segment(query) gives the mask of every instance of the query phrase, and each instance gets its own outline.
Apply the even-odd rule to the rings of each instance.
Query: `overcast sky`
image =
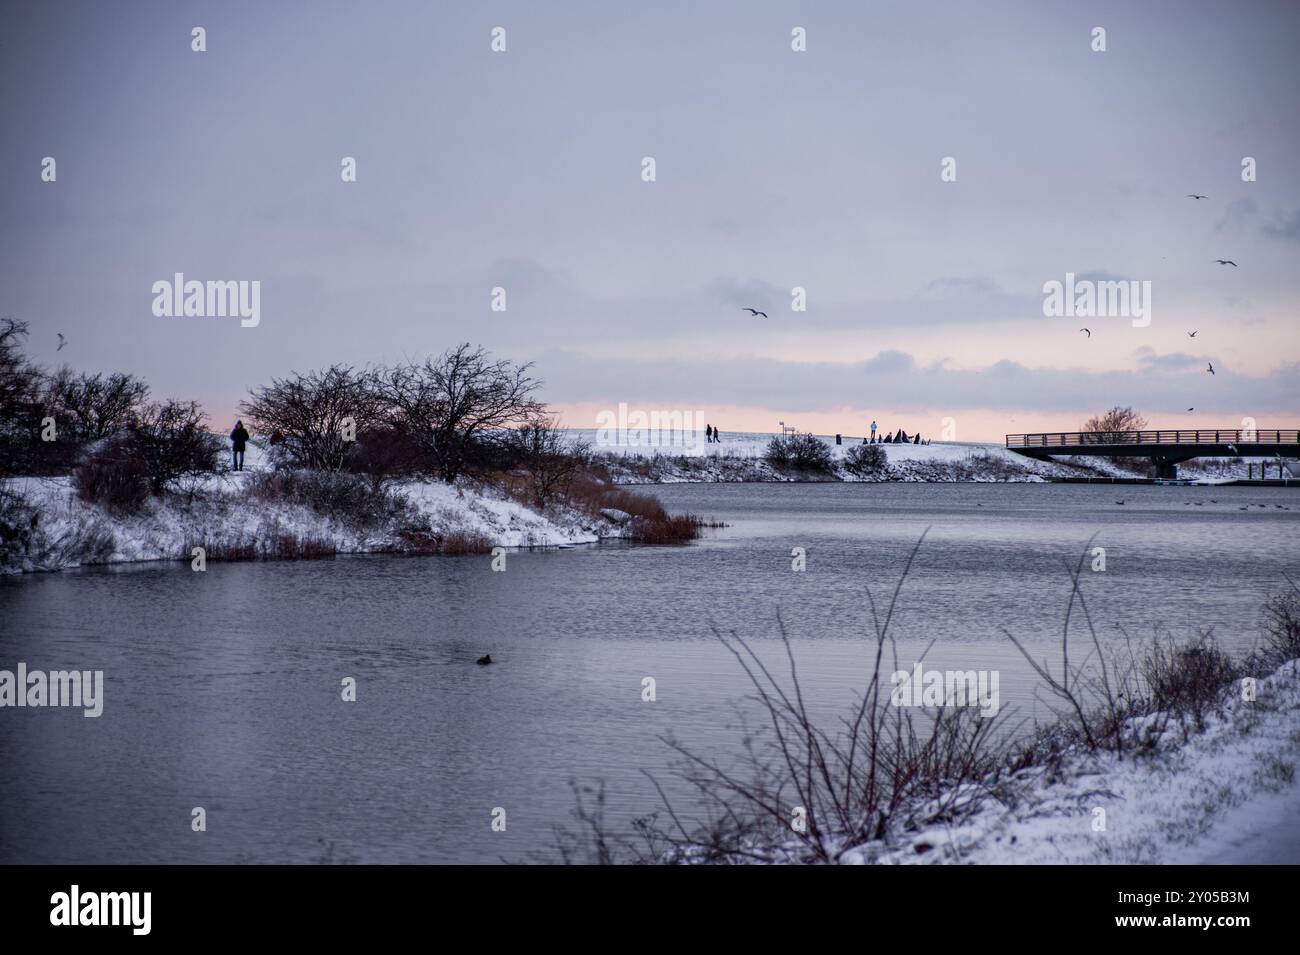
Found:
[[[672,2],[74,3],[16,1],[0,13],[0,85],[5,147],[0,153],[0,312],[31,323],[30,352],[43,363],[142,374],[159,396],[198,398],[222,427],[248,388],[292,369],[401,360],[471,340],[515,361],[532,361],[567,425],[590,428],[601,408],[699,410],[725,430],[776,430],[778,419],[817,431],[861,434],[869,420],[931,435],[951,416],[962,440],[999,439],[1006,431],[1066,430],[1113,403],[1136,405],[1157,426],[1300,426],[1300,107],[1300,4],[1285,2]],[[1152,282],[1152,322],[1043,317],[1043,284],[1067,274]],[[154,316],[152,284],[179,271],[188,279],[261,281],[261,321]],[[357,182],[341,181],[342,157],[357,158]],[[505,27],[507,52],[492,53],[490,31]],[[205,27],[207,52],[191,51],[192,27]],[[793,287],[807,289],[807,312],[791,311]],[[1257,182],[1241,181],[1242,157],[1256,159]],[[956,182],[940,181],[943,157],[956,158]],[[495,286],[506,288],[507,312],[490,310]],[[793,28],[806,28],[807,52],[791,50]],[[40,180],[45,156],[57,160],[56,182]],[[641,181],[644,156],[655,157],[657,181]],[[1106,52],[1091,50],[1093,27],[1106,28]],[[71,343],[55,356],[56,331]]]

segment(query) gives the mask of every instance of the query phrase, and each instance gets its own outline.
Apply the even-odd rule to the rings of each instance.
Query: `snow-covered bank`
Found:
[[[1150,754],[1120,758],[1112,752],[1067,754],[1057,766],[1027,768],[990,791],[971,786],[955,797],[936,800],[943,813],[912,813],[913,828],[903,838],[860,846],[841,857],[848,863],[911,864],[955,863],[984,864],[1028,863],[1033,864],[1300,863],[1300,783],[1295,772],[1300,759],[1300,660],[1292,660],[1258,683],[1257,700],[1230,699],[1198,735],[1185,735],[1177,723],[1167,725]],[[1160,723],[1158,715],[1134,720],[1135,735]]]
[[[593,447],[614,481],[627,484],[700,482],[883,481],[924,482],[1040,482],[1055,477],[1101,476],[1137,476],[1102,459],[1065,463],[1035,460],[1009,451],[1001,445],[947,442],[927,445],[903,444],[875,444],[885,454],[885,467],[872,473],[854,474],[845,467],[846,455],[861,444],[860,439],[836,446],[833,436],[824,439],[833,461],[833,471],[812,473],[775,467],[763,458],[771,435],[738,435],[718,443],[686,446],[622,445],[615,447]]]
[[[1134,459],[1132,466],[1118,465],[1103,457],[1059,457],[1045,462],[1018,454],[998,443],[940,442],[929,444],[876,444],[885,455],[886,465],[876,472],[856,474],[845,467],[846,457],[863,439],[846,437],[837,445],[834,436],[819,435],[831,455],[833,471],[811,473],[774,467],[763,458],[772,434],[752,433],[724,434],[720,442],[712,443],[693,433],[643,432],[618,432],[616,443],[602,442],[599,432],[571,430],[571,439],[588,443],[613,480],[623,484],[830,481],[889,482],[1040,482],[1058,477],[1141,478],[1151,474],[1141,469],[1146,459]],[[1257,473],[1264,459],[1201,459],[1180,465],[1180,478],[1212,483],[1247,478],[1247,463],[1253,463]]]
[[[365,526],[299,503],[264,499],[248,491],[257,471],[217,473],[184,490],[149,499],[139,513],[119,515],[80,500],[69,477],[11,479],[3,482],[5,492],[18,495],[23,535],[0,549],[0,571],[15,572],[62,569],[87,564],[190,559],[192,547],[203,546],[212,560],[237,554],[245,558],[335,553],[350,554],[390,552],[477,551],[493,547],[562,547],[626,535],[626,526],[566,508],[549,508],[544,516],[492,489],[465,481],[456,487],[440,483],[404,482],[392,487],[395,500],[405,503],[392,519]]]

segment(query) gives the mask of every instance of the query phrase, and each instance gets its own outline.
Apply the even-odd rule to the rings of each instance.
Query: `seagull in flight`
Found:
[[[1194,407],[1190,407],[1186,410],[1189,412],[1191,412],[1195,410]]]
[[[1187,194],[1186,198],[1191,198],[1197,200],[1208,199],[1209,197],[1205,195],[1197,194]]]
[[[1224,265],[1230,265],[1237,268],[1237,264],[1234,261],[1230,260],[1216,259],[1217,264]]]
[[[56,333],[59,341],[58,347],[56,349],[56,353],[66,346],[67,341],[62,333]]]
[[[1207,369],[1209,373],[1213,375],[1216,374],[1215,370],[1212,363],[1207,362]]]
[[[1091,337],[1091,333],[1090,329],[1086,328],[1080,328],[1079,331],[1086,333],[1089,338]]]
[[[1196,335],[1198,330],[1194,330],[1187,333],[1187,334],[1189,338],[1194,338]]]
[[[749,307],[742,307],[751,313],[751,316],[757,316],[768,317],[766,313]]]

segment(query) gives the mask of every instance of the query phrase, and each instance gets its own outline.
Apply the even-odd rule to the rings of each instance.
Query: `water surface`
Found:
[[[90,720],[71,710],[0,709],[0,862],[496,862],[541,850],[572,808],[569,779],[607,781],[611,818],[624,821],[657,802],[643,769],[661,774],[669,754],[657,737],[670,732],[703,752],[731,753],[746,689],[742,673],[711,633],[715,626],[745,634],[775,661],[778,610],[796,647],[801,679],[818,713],[829,718],[849,705],[871,652],[868,591],[885,600],[915,542],[930,528],[901,596],[894,625],[905,667],[933,640],[927,667],[1000,670],[1002,705],[1025,717],[1047,712],[1003,628],[1054,659],[1069,582],[1066,572],[1091,536],[1106,552],[1106,572],[1085,571],[1084,589],[1103,637],[1211,629],[1224,644],[1243,649],[1258,637],[1259,604],[1299,567],[1300,495],[1288,489],[1070,485],[672,485],[653,489],[669,507],[729,523],[684,548],[602,546],[509,555],[506,573],[492,573],[489,558],[361,558],[299,563],[213,564],[197,575],[184,564],[97,569],[0,581],[0,668],[103,669],[106,683],[104,716]],[[191,832],[190,810],[207,809],[208,832]],[[342,678],[357,679],[357,703],[340,700]],[[806,549],[807,572],[791,572],[791,548]],[[642,702],[642,679],[656,680],[657,702]],[[506,832],[490,828],[496,807],[506,809]],[[472,661],[486,651],[499,663],[481,668]]]

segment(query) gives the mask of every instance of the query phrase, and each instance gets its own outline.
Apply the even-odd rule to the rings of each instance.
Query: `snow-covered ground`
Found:
[[[192,547],[200,545],[213,554],[252,550],[267,555],[277,541],[297,541],[340,553],[372,553],[404,550],[403,527],[393,525],[362,528],[302,504],[263,500],[247,492],[249,483],[264,464],[260,452],[250,448],[244,472],[222,471],[183,491],[148,500],[138,514],[114,515],[79,499],[69,477],[8,479],[3,485],[20,494],[37,515],[36,538],[24,556],[0,555],[0,569],[11,571],[52,570],[84,564],[189,559]],[[425,539],[442,540],[453,538],[488,546],[521,547],[563,547],[626,534],[625,526],[567,509],[551,508],[544,516],[490,488],[463,482],[455,487],[435,482],[405,482],[394,485],[392,490],[410,503],[410,526],[418,527]]]
[[[603,435],[594,429],[568,431],[572,440],[584,442],[604,460],[614,481],[627,484],[700,482],[791,481],[815,479],[806,474],[775,469],[764,460],[764,452],[774,435],[762,433],[723,433],[721,442],[709,443],[698,432],[622,431]],[[862,443],[862,437],[845,437],[838,446],[833,435],[817,435],[829,448],[837,471],[820,477],[824,480],[928,482],[974,481],[979,482],[1035,482],[1064,477],[1145,477],[1149,475],[1134,468],[1116,465],[1104,457],[1062,457],[1054,461],[1040,461],[1015,453],[999,443],[939,442],[928,444],[878,444],[886,456],[887,466],[877,474],[855,475],[842,468],[850,449]],[[1261,459],[1203,459],[1180,466],[1180,478],[1212,483],[1247,478],[1247,460],[1255,464],[1258,475]]]
[[[1026,769],[993,795],[974,787],[954,801],[958,821],[923,823],[894,844],[873,843],[845,853],[844,862],[895,864],[969,863],[974,864],[1029,864],[1300,863],[1300,782],[1295,771],[1300,759],[1300,662],[1294,659],[1260,682],[1255,702],[1233,699],[1208,720],[1204,733],[1186,735],[1176,724],[1165,727],[1153,755],[1121,758],[1112,753],[1067,755],[1059,767]],[[1159,724],[1156,717],[1144,717],[1133,727],[1136,732]]]

